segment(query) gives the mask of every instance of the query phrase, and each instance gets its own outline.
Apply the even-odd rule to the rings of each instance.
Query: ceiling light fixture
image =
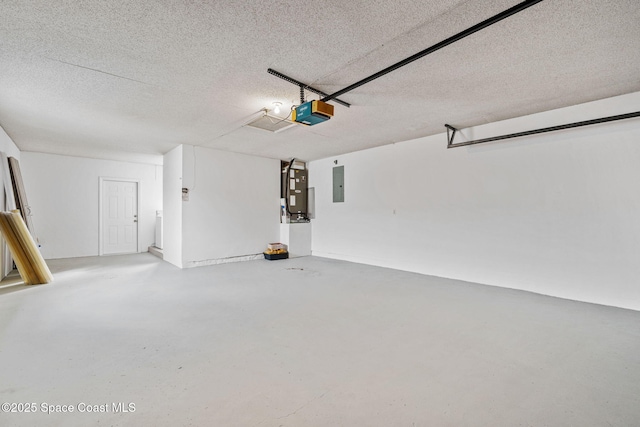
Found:
[[[283,104],[280,102],[273,102],[274,107],[273,110],[275,114],[279,114],[280,112],[280,106]]]

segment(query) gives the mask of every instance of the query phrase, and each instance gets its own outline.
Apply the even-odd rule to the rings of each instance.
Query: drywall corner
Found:
[[[5,152],[8,157],[12,157],[20,159],[20,150],[9,136],[0,125],[0,151]]]
[[[233,260],[241,260],[261,254],[269,242],[277,241],[279,237],[279,220],[280,164],[279,160],[223,151],[208,148],[183,145],[183,176],[182,185],[188,192],[188,200],[182,203],[182,268],[216,264]]]
[[[178,267],[182,268],[182,231],[183,226],[182,221],[182,189],[183,185],[182,181],[183,167],[183,146],[181,145],[164,155],[163,166],[163,238],[164,242],[163,253],[163,259],[168,262]]]

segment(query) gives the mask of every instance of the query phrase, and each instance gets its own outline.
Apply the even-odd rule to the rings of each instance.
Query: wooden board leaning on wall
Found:
[[[18,210],[10,212],[0,212],[0,229],[8,245],[19,272],[25,284],[29,285],[36,284],[45,284],[53,281],[53,277],[47,265],[39,251],[35,242],[28,230],[25,223]]]

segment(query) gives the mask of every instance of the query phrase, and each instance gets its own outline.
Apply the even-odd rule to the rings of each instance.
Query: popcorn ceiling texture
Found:
[[[399,0],[392,2],[367,0],[310,2],[241,0],[235,1],[85,1],[3,0],[0,11],[0,124],[22,150],[100,157],[124,156],[152,161],[178,144],[184,143],[275,158],[315,159],[443,132],[445,123],[466,127],[633,92],[640,91],[640,4],[636,1],[566,0],[544,1],[493,26],[340,97],[354,106],[350,109],[337,105],[333,120],[311,128],[297,127],[275,135],[241,127],[259,110],[281,101],[285,112],[299,100],[298,88],[266,73],[268,67],[332,93],[518,3],[514,0],[436,1]]]

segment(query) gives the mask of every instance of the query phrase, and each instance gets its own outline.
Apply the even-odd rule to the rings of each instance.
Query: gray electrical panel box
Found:
[[[333,168],[333,202],[335,203],[340,202],[344,202],[344,166],[337,166]]]

